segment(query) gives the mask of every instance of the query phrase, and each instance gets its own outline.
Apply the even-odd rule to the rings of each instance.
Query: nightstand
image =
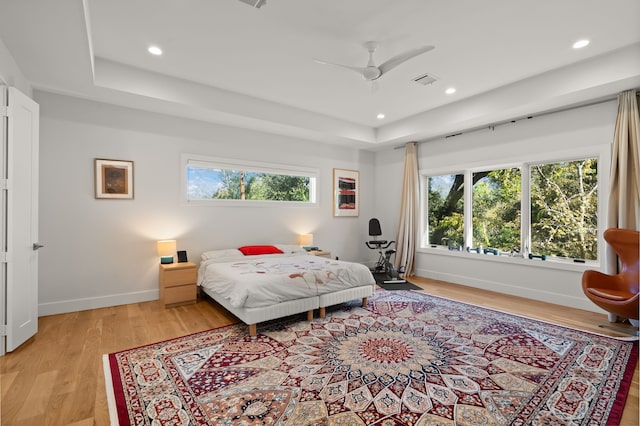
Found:
[[[184,262],[182,263],[160,264],[159,274],[160,300],[164,307],[174,306],[191,303],[196,303],[197,299],[197,290],[196,286],[197,276],[197,268],[195,263],[191,262]]]
[[[307,253],[309,253],[316,256],[331,259],[331,253],[330,251],[320,250],[312,250]]]

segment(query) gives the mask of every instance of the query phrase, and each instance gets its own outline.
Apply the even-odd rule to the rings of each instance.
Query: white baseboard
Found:
[[[467,276],[421,269],[415,271],[414,274],[421,277],[433,279],[467,286],[501,293],[555,304],[600,313],[604,312],[586,298],[581,298],[563,294],[522,287],[500,282],[482,280]]]
[[[159,298],[159,290],[148,290],[135,292],[96,297],[67,300],[39,304],[38,309],[38,316],[44,316],[94,309],[127,304],[158,300]]]

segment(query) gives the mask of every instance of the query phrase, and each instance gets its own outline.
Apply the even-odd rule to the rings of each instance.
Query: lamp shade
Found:
[[[304,247],[311,246],[313,245],[313,234],[301,234],[300,236],[299,234],[299,239],[300,245]]]
[[[161,263],[165,264],[168,263],[173,263],[173,256],[176,252],[177,248],[176,240],[162,240],[157,242],[157,252],[161,259]]]

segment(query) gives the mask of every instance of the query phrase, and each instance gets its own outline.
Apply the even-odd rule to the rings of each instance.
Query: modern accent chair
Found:
[[[639,305],[640,231],[616,228],[609,228],[604,233],[604,239],[611,246],[618,256],[622,268],[617,275],[609,275],[593,270],[588,270],[583,273],[582,280],[583,293],[594,303],[609,313],[609,322],[615,322],[622,317],[633,321],[637,327],[639,316]]]

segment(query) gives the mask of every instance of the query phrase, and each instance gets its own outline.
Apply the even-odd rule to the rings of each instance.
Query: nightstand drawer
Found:
[[[197,278],[197,272],[195,268],[189,268],[185,269],[166,270],[163,275],[165,287],[169,287],[178,286],[186,284],[195,283]]]
[[[164,302],[165,306],[169,305],[185,303],[189,302],[191,303],[195,303],[197,299],[197,290],[196,285],[192,284],[177,286],[173,287],[169,287],[165,289],[164,298]]]
[[[161,264],[159,272],[159,289],[160,301],[165,307],[188,303],[195,303],[197,300],[197,288],[196,284],[197,278],[197,267],[195,263],[191,262],[185,262],[183,263]]]

